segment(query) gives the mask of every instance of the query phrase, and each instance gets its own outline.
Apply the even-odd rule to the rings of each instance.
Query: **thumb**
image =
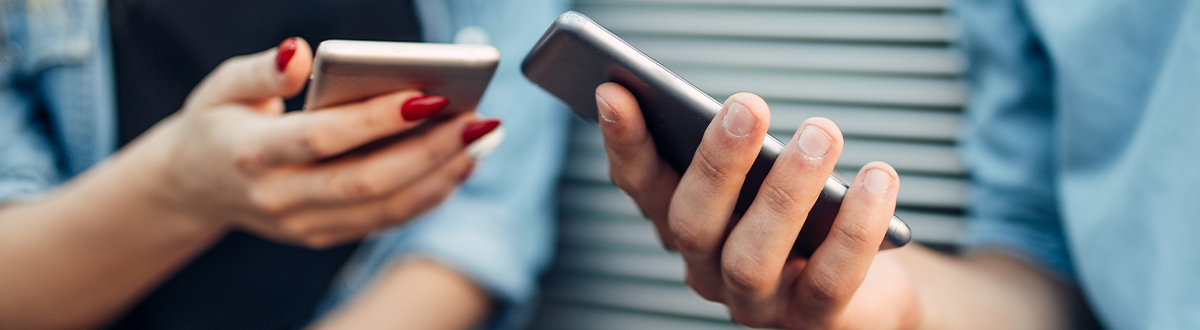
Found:
[[[298,37],[292,37],[285,40],[277,47],[253,54],[238,56],[227,59],[202,80],[185,101],[184,109],[197,108],[205,108],[224,103],[237,102],[257,103],[294,96],[302,89],[312,69],[312,50],[306,41]],[[274,111],[280,114],[283,110],[281,103]]]

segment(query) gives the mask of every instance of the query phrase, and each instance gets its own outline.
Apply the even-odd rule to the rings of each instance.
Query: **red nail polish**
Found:
[[[494,130],[494,129],[500,125],[500,120],[492,119],[488,120],[483,120],[470,123],[465,126],[462,135],[463,144],[467,145],[471,143]]]
[[[406,120],[411,121],[423,119],[433,115],[441,111],[448,105],[449,101],[447,97],[436,95],[427,95],[410,99],[403,104],[400,111],[401,116]]]
[[[289,37],[280,43],[277,48],[276,68],[278,72],[284,72],[297,49],[297,37]]]

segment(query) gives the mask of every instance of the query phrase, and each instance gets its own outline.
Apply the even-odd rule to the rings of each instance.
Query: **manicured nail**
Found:
[[[797,143],[804,156],[812,165],[819,164],[831,148],[833,141],[831,137],[822,129],[816,126],[811,125],[807,125],[802,128],[796,143]]]
[[[297,37],[290,37],[285,39],[278,45],[277,50],[276,67],[278,72],[284,72],[295,53],[297,48]]]
[[[501,126],[484,135],[468,145],[466,150],[469,156],[476,161],[483,159],[492,153],[495,149],[505,139],[505,131]]]
[[[878,169],[871,169],[866,173],[861,185],[868,191],[875,194],[885,194],[889,191],[892,181],[892,177],[882,170]]]
[[[446,108],[449,102],[447,97],[436,95],[425,95],[423,96],[410,99],[403,104],[400,111],[401,116],[406,120],[411,121],[423,119],[437,113]]]
[[[615,111],[603,98],[599,93],[596,93],[596,99],[599,110],[599,117],[603,120],[610,123],[616,123],[619,118]]]
[[[730,102],[727,106],[727,110],[722,123],[727,133],[731,136],[737,138],[744,138],[750,136],[759,125],[757,118],[743,105],[738,102]]]
[[[470,123],[465,126],[462,135],[462,140],[464,144],[468,145],[496,129],[500,124],[500,120],[491,119],[489,120],[482,120]]]

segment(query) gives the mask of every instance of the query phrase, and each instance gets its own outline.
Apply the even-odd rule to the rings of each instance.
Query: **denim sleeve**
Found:
[[[558,101],[525,79],[519,68],[520,62],[549,25],[567,6],[559,0],[513,1],[443,1],[455,21],[450,25],[457,29],[467,26],[481,27],[492,44],[501,51],[501,63],[479,107],[480,116],[502,118],[506,139],[491,155],[479,163],[473,175],[452,198],[432,212],[407,226],[386,231],[364,243],[357,254],[346,266],[317,310],[317,317],[351,299],[395,263],[416,258],[435,261],[468,277],[485,290],[499,303],[500,309],[487,328],[508,329],[522,326],[531,314],[538,276],[549,264],[554,246],[556,203],[555,190],[565,151],[569,113]]]
[[[1073,271],[1062,228],[1056,193],[1055,165],[1054,100],[1051,72],[1046,51],[1039,42],[1035,29],[1029,22],[1018,0],[961,0],[956,2],[957,14],[963,25],[963,45],[970,67],[968,75],[973,94],[966,113],[968,131],[962,141],[964,156],[971,172],[971,223],[968,228],[967,249],[998,249],[1010,253],[1063,279],[1073,282]]]
[[[31,59],[27,56],[31,37],[26,24],[28,18],[21,3],[15,2],[0,2],[0,203],[48,189],[60,181],[55,150],[48,133],[50,127],[45,111],[40,111],[42,104],[35,87],[36,83],[28,73]]]
[[[56,185],[60,180],[56,165],[57,161],[55,149],[48,139],[45,117],[35,116],[34,103],[27,95],[21,92],[9,82],[4,82],[0,87],[0,203],[46,190]],[[2,77],[1,79],[11,79],[11,77]]]

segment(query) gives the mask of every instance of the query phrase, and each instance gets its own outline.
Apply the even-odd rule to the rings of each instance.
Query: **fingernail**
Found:
[[[599,110],[599,117],[603,120],[610,123],[616,123],[619,118],[616,113],[606,101],[601,97],[599,93],[596,93],[596,97],[597,103]]]
[[[473,159],[477,161],[486,157],[492,153],[495,149],[505,139],[505,132],[503,128],[497,128],[492,131],[484,135],[468,145],[467,150],[468,155]]]
[[[278,45],[277,50],[276,67],[278,72],[284,72],[295,53],[297,48],[297,37],[290,37],[285,39]]]
[[[729,135],[736,138],[744,138],[749,136],[758,126],[758,120],[745,106],[738,102],[729,102],[727,111],[723,120],[723,126]]]
[[[882,170],[878,169],[871,169],[866,173],[861,185],[868,191],[875,194],[885,194],[889,191],[892,181],[892,177]]]
[[[823,159],[830,149],[833,143],[832,138],[822,129],[816,126],[810,125],[805,125],[802,129],[796,143],[804,154],[804,157],[812,164],[816,164]]]
[[[424,95],[424,96],[413,98],[406,101],[402,106],[400,112],[401,116],[406,120],[411,121],[423,119],[437,113],[446,108],[449,102],[447,97],[436,95]]]
[[[500,125],[500,121],[495,119],[488,120],[482,120],[470,123],[465,126],[462,135],[462,140],[464,144],[468,145],[474,142],[480,138],[496,129]]]

